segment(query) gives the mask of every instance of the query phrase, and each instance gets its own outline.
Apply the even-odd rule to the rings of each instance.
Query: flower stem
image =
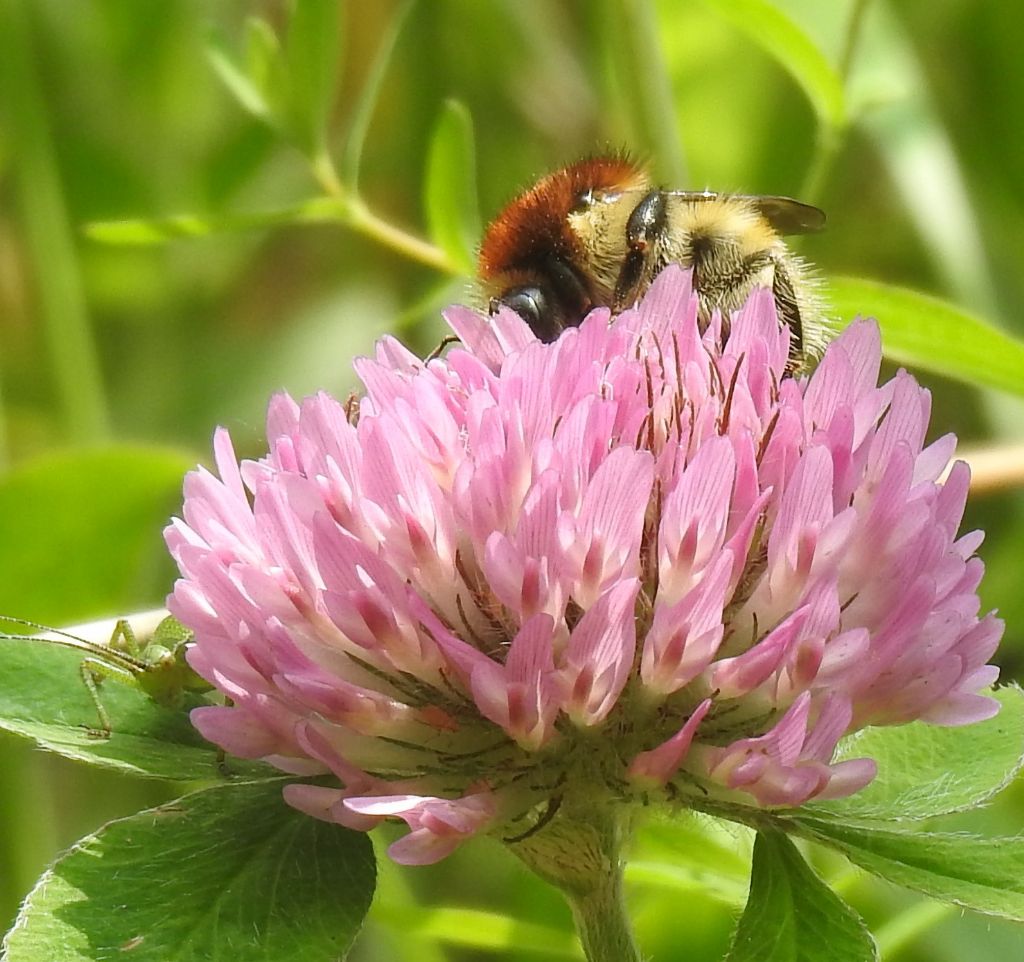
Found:
[[[591,889],[584,892],[564,891],[571,908],[578,934],[588,962],[639,962],[640,958],[632,933],[622,894],[622,871],[620,865],[615,865],[603,879]]]
[[[571,907],[578,934],[588,962],[640,962],[640,956],[633,937],[622,893],[622,867],[620,859],[623,830],[622,816],[595,805],[591,807],[563,805],[557,817],[533,834],[510,844],[512,851],[541,878],[560,889]]]
[[[849,123],[849,105],[844,109],[848,119],[841,127],[831,125],[819,129],[814,154],[799,195],[807,203],[817,203],[846,137],[846,129]],[[865,17],[872,0],[854,0],[845,35],[837,71],[845,96],[848,90],[852,66],[862,34]]]

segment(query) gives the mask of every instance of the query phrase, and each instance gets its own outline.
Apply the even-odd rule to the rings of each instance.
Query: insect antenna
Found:
[[[139,673],[145,672],[150,666],[145,662],[125,652],[100,643],[89,641],[70,632],[27,619],[13,616],[0,615],[0,621],[37,629],[42,634],[20,634],[0,632],[0,640],[20,640],[53,644],[92,654],[102,659],[125,666],[128,670]]]

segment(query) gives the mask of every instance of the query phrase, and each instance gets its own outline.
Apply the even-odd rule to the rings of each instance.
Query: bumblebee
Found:
[[[504,304],[522,316],[541,340],[553,341],[564,328],[578,325],[591,309],[603,306],[617,313],[635,304],[666,264],[675,263],[691,268],[702,329],[718,308],[726,336],[731,312],[739,309],[756,286],[772,290],[780,320],[791,330],[791,370],[800,370],[820,352],[824,338],[821,300],[807,264],[787,248],[782,236],[822,230],[826,217],[820,209],[786,197],[667,190],[654,186],[644,168],[623,156],[587,158],[548,175],[508,204],[488,227],[479,252],[479,277],[493,312]]]

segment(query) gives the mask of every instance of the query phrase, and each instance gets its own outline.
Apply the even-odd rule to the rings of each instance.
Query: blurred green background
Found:
[[[214,425],[229,425],[240,454],[259,454],[265,401],[273,390],[348,392],[355,386],[350,361],[387,330],[428,352],[443,334],[438,307],[474,297],[465,259],[476,231],[473,196],[484,220],[538,175],[590,151],[625,145],[647,160],[666,185],[795,195],[828,211],[829,231],[800,245],[825,276],[854,275],[929,292],[1023,336],[1024,71],[1019,70],[1024,8],[1011,2],[751,0],[524,0],[340,3],[341,61],[326,86],[327,147],[348,190],[358,160],[359,202],[341,214],[308,204],[333,185],[316,148],[287,126],[268,124],[233,70],[248,57],[257,75],[269,34],[248,22],[259,15],[283,38],[290,5],[270,0],[0,0],[0,612],[60,625],[160,605],[173,577],[159,532],[180,502],[180,475],[208,455]],[[389,866],[358,953],[360,959],[572,958],[568,916],[559,898],[485,841],[437,867],[400,873]],[[0,740],[0,912],[5,930],[22,896],[55,853],[105,821],[170,796],[172,788],[86,771],[4,735]],[[655,881],[635,872],[629,893],[645,952],[656,959],[720,959],[744,894],[744,840],[695,825],[654,827],[640,840],[645,857],[690,864],[689,880]],[[1024,957],[1024,929],[930,905],[817,853],[816,864],[864,914],[893,962],[983,962]],[[986,528],[984,601],[1009,623],[1000,657],[1007,680],[1024,673],[1024,595],[1019,586],[1024,515],[1020,493],[1007,490],[974,498],[963,529]],[[1022,407],[1010,397],[925,375],[934,393],[933,437],[954,429],[968,445],[1019,440]],[[1024,822],[1024,793],[1017,786],[986,812],[954,826],[1014,834]],[[391,226],[434,240],[446,251],[416,259],[379,236]],[[86,224],[184,215],[193,220],[91,229]],[[467,118],[475,134],[475,164],[466,162]],[[165,232],[191,236],[139,243]]]

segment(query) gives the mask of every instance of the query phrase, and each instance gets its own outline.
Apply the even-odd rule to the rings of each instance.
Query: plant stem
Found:
[[[640,962],[640,956],[634,940],[622,893],[622,866],[620,858],[623,832],[622,814],[597,804],[585,805],[564,803],[555,818],[533,834],[509,844],[512,851],[541,878],[560,889],[571,907],[578,934],[588,962]]]
[[[445,274],[458,275],[463,273],[442,249],[387,222],[371,211],[362,200],[354,196],[342,183],[328,154],[323,150],[310,159],[311,168],[317,182],[327,196],[338,202],[338,210],[342,220],[351,228],[406,257]]]
[[[320,148],[314,155],[308,158],[314,178],[327,196],[335,198],[342,198],[346,193],[335,168],[333,161],[325,148]]]
[[[458,275],[462,273],[458,266],[438,247],[389,223],[376,215],[360,201],[349,198],[346,202],[348,225],[358,231],[408,258],[446,274]]]
[[[962,449],[957,452],[957,459],[966,461],[971,469],[970,489],[972,496],[997,492],[1019,487],[1024,485],[1024,445],[1006,443]]]
[[[833,127],[819,130],[815,144],[815,150],[798,196],[805,202],[813,204],[819,201],[827,180],[843,142],[843,134]]]
[[[592,888],[585,892],[564,891],[570,905],[578,934],[588,962],[639,962],[640,958],[632,933],[622,894],[622,865],[616,865]]]

